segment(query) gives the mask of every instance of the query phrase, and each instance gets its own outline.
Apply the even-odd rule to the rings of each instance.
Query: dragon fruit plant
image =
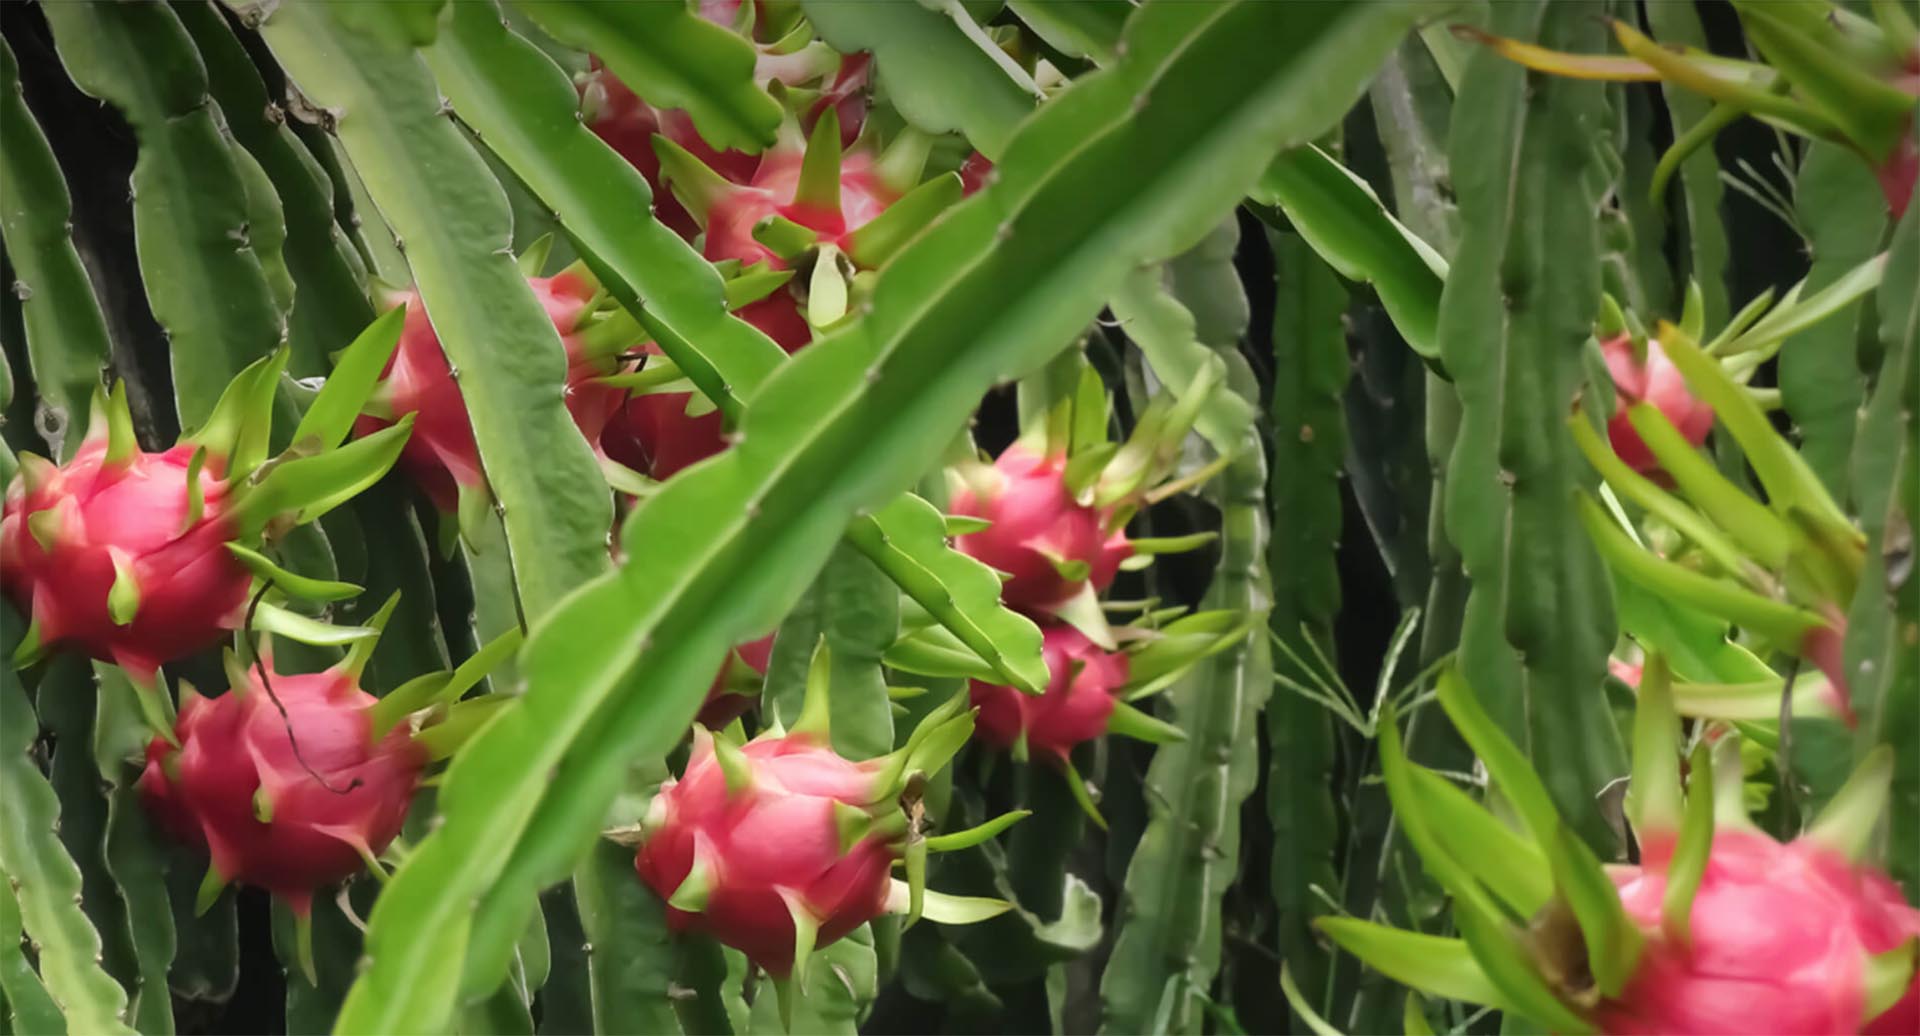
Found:
[[[349,499],[384,474],[408,443],[411,419],[343,447],[347,429],[340,416],[357,410],[364,387],[347,378],[328,384],[294,433],[290,449],[268,458],[273,400],[287,358],[284,349],[248,367],[232,381],[206,424],[165,451],[148,452],[138,444],[123,382],[95,396],[87,438],[63,465],[22,453],[19,472],[7,488],[0,528],[0,588],[32,621],[13,658],[16,667],[28,666],[49,650],[68,649],[119,665],[142,687],[152,689],[157,667],[215,645],[240,625],[256,578],[283,591],[329,594],[338,584],[319,585],[281,569],[257,549]],[[394,344],[377,326],[347,350],[352,360],[363,364]]]
[[[986,919],[1006,909],[1008,904],[939,895],[924,888],[926,852],[975,846],[1020,818],[1015,813],[972,830],[929,838],[919,827],[919,799],[925,784],[967,740],[975,719],[958,696],[929,713],[900,748],[885,756],[855,763],[831,748],[828,651],[822,643],[811,661],[802,713],[791,729],[770,728],[744,744],[696,726],[693,753],[682,776],[661,786],[640,826],[635,867],[642,881],[667,903],[669,924],[675,932],[701,931],[740,951],[772,978],[790,1024],[795,980],[802,984],[812,954],[887,912],[905,914],[909,925],[923,914],[954,923]],[[905,880],[891,877],[896,866],[904,868]]]
[[[1455,674],[1442,675],[1438,700],[1481,759],[1518,822],[1496,818],[1446,778],[1408,762],[1391,716],[1380,728],[1383,771],[1396,812],[1426,867],[1452,897],[1458,940],[1409,932],[1354,918],[1323,918],[1317,926],[1339,945],[1395,979],[1436,995],[1491,1004],[1563,1033],[1648,1034],[1909,1032],[1920,1022],[1920,981],[1915,977],[1920,918],[1880,871],[1860,859],[1885,808],[1892,761],[1885,749],[1872,752],[1804,834],[1783,844],[1752,825],[1744,810],[1738,733],[1722,729],[1694,744],[1683,793],[1680,728],[1667,687],[1666,663],[1656,655],[1639,687],[1627,808],[1640,849],[1638,864],[1604,867],[1557,815],[1544,785]]]
[[[1920,362],[1920,23],[1899,0],[1525,0],[1449,5],[1426,0],[408,0],[19,0],[0,4],[0,623],[0,1011],[0,1032],[1064,1033],[1920,1031],[1920,580],[1912,574]]]

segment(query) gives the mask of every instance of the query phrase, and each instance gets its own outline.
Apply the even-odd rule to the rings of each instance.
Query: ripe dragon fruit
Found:
[[[726,445],[723,416],[717,409],[694,415],[686,413],[693,396],[684,392],[634,393],[612,416],[603,434],[602,444],[608,455],[618,462],[658,480],[665,480],[688,466],[722,451]]]
[[[1644,357],[1636,355],[1631,337],[1623,333],[1600,343],[1617,395],[1616,407],[1606,426],[1613,450],[1630,468],[1643,473],[1658,472],[1661,466],[1628,419],[1627,408],[1643,401],[1656,407],[1694,447],[1704,442],[1714,423],[1713,408],[1692,394],[1681,374],[1657,340],[1647,339]]]
[[[14,662],[26,666],[48,648],[69,647],[122,666],[141,687],[152,687],[158,666],[212,646],[239,625],[254,574],[275,575],[273,563],[246,546],[320,514],[381,477],[404,444],[411,422],[338,451],[353,458],[331,457],[346,429],[302,429],[300,452],[287,454],[254,478],[265,463],[273,394],[286,358],[284,350],[247,368],[236,377],[203,427],[167,450],[148,453],[137,444],[123,384],[97,395],[88,436],[64,466],[22,452],[18,476],[7,488],[0,526],[0,590],[32,619]]]
[[[1352,918],[1323,919],[1316,924],[1345,948],[1409,985],[1454,996],[1471,985],[1484,998],[1558,1031],[1679,1034],[1912,1032],[1920,1021],[1920,912],[1907,905],[1886,876],[1858,859],[1887,804],[1894,759],[1885,745],[1872,751],[1804,834],[1785,844],[1756,829],[1746,816],[1741,736],[1732,727],[1709,728],[1693,747],[1685,783],[1680,769],[1680,730],[1665,659],[1655,653],[1642,669],[1634,724],[1632,776],[1625,805],[1641,847],[1640,864],[1603,867],[1555,811],[1545,785],[1455,672],[1442,673],[1438,699],[1518,814],[1512,826],[1475,805],[1464,791],[1407,761],[1391,706],[1381,716],[1380,752],[1387,789],[1410,840],[1447,891],[1464,940],[1433,940]]]
[[[950,899],[889,877],[896,862],[922,856],[928,850],[974,844],[1007,825],[1008,818],[937,840],[925,839],[915,825],[918,788],[925,776],[943,767],[972,730],[973,718],[959,695],[932,711],[901,748],[888,756],[857,762],[843,758],[830,748],[826,676],[830,669],[824,645],[815,654],[801,715],[790,732],[773,728],[743,746],[696,726],[692,754],[683,776],[662,786],[641,824],[635,866],[641,881],[668,902],[668,923],[673,932],[701,931],[740,951],[776,980],[785,1010],[790,1011],[790,979],[803,975],[809,955],[887,911],[904,911],[917,917],[923,903],[934,920],[956,919],[934,909]],[[918,883],[920,871],[909,865],[910,882]],[[997,903],[980,918],[1006,907]]]
[[[1602,1002],[1595,1012],[1602,1030],[1614,1034],[1731,1033],[1852,1033],[1861,1031],[1866,1007],[1863,970],[1870,955],[1891,950],[1920,931],[1920,914],[1897,897],[1878,898],[1874,891],[1891,890],[1884,875],[1856,865],[1834,850],[1804,838],[1784,845],[1753,829],[1716,831],[1692,907],[1690,940],[1662,937],[1662,915],[1673,845],[1645,846],[1641,866],[1617,869],[1613,876],[1628,916],[1650,939],[1634,976],[1618,997]],[[1868,939],[1881,932],[1905,932],[1892,938]]]
[[[577,78],[583,123],[639,171],[654,189],[656,219],[691,241],[700,228],[688,210],[665,188],[660,176],[661,163],[651,141],[655,134],[663,135],[729,180],[743,184],[753,176],[759,157],[739,150],[719,150],[706,143],[686,110],[653,107],[593,58],[591,69]],[[824,111],[834,110],[840,126],[843,146],[853,143],[865,122],[869,55],[840,56],[821,43],[784,53],[757,43],[755,79],[763,85],[778,82],[785,88],[788,101],[799,105],[804,129],[810,131]],[[723,27],[734,27],[745,13],[741,4],[702,2],[697,10],[702,19]]]
[[[797,733],[716,749],[714,735],[698,727],[693,755],[684,776],[661,790],[635,865],[643,881],[669,902],[669,922],[675,931],[703,930],[742,952],[771,974],[788,975],[795,964],[796,925],[816,927],[815,946],[827,945],[884,912],[890,890],[890,872],[907,834],[907,817],[880,782],[884,761],[857,763],[842,759],[817,738]],[[739,753],[732,781],[717,757],[719,751]],[[850,835],[842,828],[842,816],[856,827]]]
[[[1060,454],[1041,454],[1019,442],[1005,449],[992,466],[957,482],[950,510],[955,515],[982,519],[990,523],[985,529],[956,537],[956,549],[1007,575],[1002,593],[1009,607],[1041,610],[1061,603],[1090,585],[1096,593],[1105,590],[1133,551],[1123,529],[1109,527],[1116,513],[1113,508],[1101,509],[1079,502],[1066,482],[1067,457]]]
[[[1069,625],[1043,626],[1043,655],[1051,677],[1043,695],[1027,695],[1014,688],[975,680],[970,683],[970,699],[978,711],[976,734],[985,743],[998,748],[1014,748],[1023,743],[1027,751],[1056,763],[1065,762],[1075,746],[1105,734],[1117,703],[1117,694],[1128,681],[1129,659],[1122,653],[1105,651]]]
[[[442,512],[456,511],[460,492],[484,489],[486,481],[467,410],[454,374],[417,292],[407,292],[398,301],[405,309],[405,321],[398,345],[366,410],[356,423],[356,433],[367,436],[410,414],[414,419],[414,433],[401,456],[401,464]],[[566,271],[554,276],[529,278],[529,285],[559,332],[568,354],[566,405],[578,428],[597,452],[607,422],[620,407],[626,393],[596,381],[619,367],[613,356],[625,342],[586,341],[582,333],[597,286],[579,272]]]
[[[118,463],[107,462],[108,442],[98,438],[85,443],[63,469],[36,458],[23,461],[22,477],[10,487],[0,528],[0,563],[8,596],[32,615],[42,644],[69,644],[97,658],[112,660],[148,683],[159,664],[217,644],[238,623],[253,577],[224,546],[241,535],[231,515],[220,463],[207,457],[197,471],[190,469],[197,447],[184,443],[157,454],[136,450]],[[131,616],[114,614],[114,587],[132,585],[138,606]],[[200,515],[190,521],[189,480],[197,484],[202,500]]]
[[[894,151],[877,159],[863,150],[846,151],[840,115],[831,107],[822,111],[802,151],[798,123],[789,121],[783,142],[760,157],[750,177],[736,183],[668,134],[654,138],[663,173],[674,194],[704,229],[703,254],[710,260],[760,272],[798,271],[793,280],[738,308],[737,314],[791,354],[811,341],[816,327],[833,326],[849,312],[852,274],[876,269],[915,233],[960,196],[959,176],[949,173],[910,190],[925,161],[924,138],[904,132]],[[687,415],[687,393],[650,393],[630,399],[611,433],[627,457],[648,460],[647,473],[660,480],[724,448],[721,419],[716,413]],[[804,287],[807,300],[804,310],[796,292]]]
[[[272,676],[271,691],[285,711],[276,708],[257,666],[248,668],[227,693],[208,700],[184,688],[174,742],[163,735],[151,740],[139,786],[149,810],[180,840],[206,847],[211,857],[209,886],[239,881],[268,890],[301,916],[307,915],[314,890],[354,876],[397,837],[429,756],[401,724],[375,738],[371,724],[376,698],[360,689],[350,668],[337,666],[322,673]]]

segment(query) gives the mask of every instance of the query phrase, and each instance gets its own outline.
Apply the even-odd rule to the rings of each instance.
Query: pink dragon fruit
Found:
[[[284,348],[246,367],[234,378],[200,426],[169,449],[149,453],[138,444],[124,384],[96,393],[88,434],[63,467],[24,451],[0,513],[0,590],[32,619],[13,657],[16,666],[29,665],[49,648],[69,647],[120,665],[141,689],[153,689],[158,666],[211,646],[240,624],[254,575],[263,574],[282,584],[299,584],[256,548],[292,527],[317,517],[380,478],[393,464],[411,431],[412,419],[345,448],[346,422],[302,426],[298,448],[269,461],[273,398],[288,356]],[[359,355],[388,348],[392,339],[363,334],[347,351]],[[362,401],[339,382],[322,388],[351,414]],[[143,708],[156,704],[143,694]]]
[[[795,967],[796,924],[817,926],[814,945],[826,946],[886,910],[892,863],[902,857],[908,819],[882,785],[884,759],[858,763],[839,757],[818,738],[804,733],[759,738],[740,749],[721,744],[703,728],[696,728],[694,752],[683,777],[666,785],[656,798],[635,864],[642,881],[669,902],[668,922],[674,931],[700,930],[739,950],[772,975],[785,976]],[[859,837],[848,838],[847,816],[859,820]],[[717,752],[731,753],[736,761],[724,766]]]
[[[1650,938],[1635,974],[1619,997],[1603,1003],[1595,1014],[1605,1032],[1613,1034],[1740,1033],[1853,1033],[1861,1031],[1864,1007],[1863,968],[1869,954],[1895,948],[1901,938],[1867,939],[1884,931],[1920,931],[1920,915],[1894,896],[1892,903],[1870,899],[1869,886],[1886,878],[1852,864],[1825,847],[1797,842],[1783,845],[1755,830],[1718,831],[1693,903],[1690,944],[1661,936],[1661,923],[1672,841],[1646,845],[1641,866],[1616,870],[1615,880],[1628,915]]]
[[[1126,655],[1101,649],[1075,628],[1065,625],[1043,626],[1043,655],[1051,677],[1043,695],[1027,695],[1016,689],[975,680],[970,683],[970,699],[978,711],[976,731],[983,742],[998,748],[1011,748],[1023,741],[1031,753],[1056,762],[1065,762],[1075,746],[1105,734],[1116,705],[1116,692],[1127,682],[1130,666]]]
[[[976,485],[962,482],[952,501],[952,514],[984,519],[991,523],[987,528],[956,537],[956,549],[1007,575],[1002,597],[1012,608],[1043,609],[1068,600],[1089,583],[1097,593],[1107,588],[1132,550],[1123,529],[1107,530],[1114,513],[1077,502],[1065,483],[1066,457],[1043,455],[1017,443],[1008,447]]]
[[[691,416],[686,413],[692,394],[655,392],[632,395],[611,417],[602,436],[602,446],[611,459],[658,480],[665,480],[691,464],[717,454],[726,447],[723,416],[717,409]],[[649,352],[658,352],[651,342],[642,348]]]
[[[746,713],[759,699],[760,681],[766,674],[772,650],[773,636],[769,635],[738,647],[731,652],[715,677],[696,722],[709,729],[720,729]]]
[[[656,219],[691,241],[700,229],[689,211],[664,186],[660,177],[660,160],[651,143],[656,133],[673,141],[727,179],[740,184],[752,179],[760,158],[740,150],[717,150],[702,138],[688,113],[680,109],[654,107],[619,80],[595,58],[590,71],[577,79],[583,119],[591,130],[642,173],[654,190]],[[783,54],[757,45],[755,79],[762,84],[777,82],[792,88],[820,81],[819,90],[791,90],[789,99],[807,98],[800,111],[803,130],[810,131],[822,114],[831,108],[838,118],[843,146],[853,143],[865,122],[869,58],[865,53],[840,58],[819,45]],[[740,17],[741,3],[706,1],[698,6],[699,17],[718,26],[732,27]]]
[[[1602,342],[1601,348],[1615,386],[1618,401],[1606,428],[1613,450],[1630,468],[1643,473],[1660,471],[1658,462],[1629,421],[1625,409],[1636,402],[1651,402],[1694,446],[1703,443],[1713,425],[1714,410],[1691,393],[1682,375],[1667,356],[1657,340],[1647,339],[1645,359],[1635,355],[1631,337],[1623,333]]]
[[[848,295],[842,261],[852,270],[873,270],[918,229],[959,196],[959,178],[950,174],[906,192],[918,171],[893,184],[870,153],[844,150],[845,129],[835,108],[823,109],[804,150],[798,146],[799,127],[790,121],[786,141],[760,157],[751,175],[737,183],[733,172],[708,165],[700,154],[668,134],[654,138],[666,180],[704,229],[703,254],[710,260],[762,271],[809,270],[809,274],[737,309],[737,314],[791,354],[812,341],[814,323],[831,324],[845,314],[845,306],[830,311],[814,304],[805,313],[793,289],[829,269],[839,280],[841,301]],[[650,393],[630,399],[612,433],[614,457],[647,461],[646,472],[660,480],[724,448],[721,420],[716,414],[686,415],[688,393]],[[859,232],[904,200],[888,233],[863,237]],[[765,237],[771,223],[787,236]]]
[[[414,431],[401,456],[401,464],[443,512],[456,510],[459,489],[482,489],[486,483],[467,410],[456,379],[417,292],[408,292],[401,300],[407,311],[400,341],[366,413],[356,422],[356,433],[366,435],[387,427],[403,415],[414,415]],[[623,402],[625,392],[597,383],[596,378],[614,372],[618,361],[589,353],[575,333],[596,291],[590,282],[568,271],[555,276],[529,278],[529,284],[561,335],[569,356],[565,402],[583,436],[598,450],[604,428]]]
[[[273,704],[256,666],[226,694],[208,700],[185,690],[175,732],[179,747],[163,736],[152,739],[139,785],[150,812],[176,837],[209,850],[212,876],[219,883],[238,881],[267,889],[304,918],[315,889],[354,876],[397,837],[428,757],[401,725],[374,739],[370,713],[377,700],[359,688],[352,673],[341,666],[318,674],[274,676],[270,684],[286,715]]]
[[[241,534],[229,513],[227,483],[220,478],[225,460],[208,455],[197,471],[192,468],[196,446],[187,442],[156,454],[135,449],[123,459],[109,461],[107,438],[90,438],[63,468],[23,454],[21,476],[8,490],[0,526],[0,586],[17,606],[31,613],[42,646],[69,646],[120,665],[146,685],[159,665],[215,644],[239,622],[252,577],[225,547]],[[116,616],[116,585],[133,588],[136,611]],[[197,518],[192,513],[189,476],[199,488],[202,504]]]

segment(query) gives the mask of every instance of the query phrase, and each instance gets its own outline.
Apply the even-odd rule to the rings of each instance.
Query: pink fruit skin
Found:
[[[105,465],[106,439],[86,441],[66,465],[30,494],[22,477],[9,486],[0,523],[0,589],[38,623],[42,644],[72,647],[126,668],[143,686],[151,683],[157,666],[214,645],[238,623],[252,578],[224,547],[238,534],[228,513],[227,486],[219,478],[225,459],[208,456],[197,478],[203,497],[202,518],[186,528],[189,505],[186,474],[196,447],[186,443],[160,453],[135,452],[123,465]],[[141,597],[133,622],[116,626],[108,610],[108,594],[115,581],[114,553],[131,566]],[[49,551],[33,537],[26,518],[47,510],[58,516]]]
[[[150,744],[139,786],[148,809],[176,838],[208,848],[214,869],[224,878],[265,888],[304,915],[314,890],[358,873],[364,866],[362,851],[377,856],[397,837],[427,759],[399,726],[375,742],[371,737],[369,709],[377,700],[357,687],[350,676],[336,671],[274,677],[271,686],[288,713],[284,721],[253,669],[246,690],[210,699],[188,698],[176,725],[179,749],[157,736]],[[264,823],[256,818],[254,797],[261,788],[272,802],[272,820]],[[293,738],[306,765],[325,778],[324,786],[296,758]]]
[[[1659,464],[1626,417],[1626,407],[1642,401],[1652,403],[1678,429],[1688,442],[1696,446],[1702,444],[1713,426],[1713,408],[1690,393],[1684,379],[1656,340],[1648,339],[1644,364],[1635,357],[1629,335],[1623,334],[1602,342],[1601,349],[1616,389],[1617,403],[1606,427],[1613,450],[1629,467],[1641,473],[1658,472]]]
[[[750,710],[759,699],[754,695],[731,693],[729,689],[729,679],[734,667],[744,663],[750,670],[761,676],[766,675],[772,649],[773,635],[741,645],[728,655],[711,685],[704,703],[695,721],[711,730],[721,729]]]
[[[656,808],[665,819],[649,830],[635,860],[639,877],[664,900],[672,896],[691,871],[697,850],[712,869],[712,886],[704,909],[697,913],[667,907],[670,928],[676,932],[702,931],[739,950],[774,976],[791,974],[796,930],[783,891],[797,899],[819,923],[816,946],[827,945],[883,913],[890,888],[890,869],[899,852],[871,834],[843,854],[833,808],[835,801],[864,806],[873,799],[878,761],[851,763],[802,733],[751,742],[742,749],[752,772],[746,788],[731,796],[713,753],[711,735],[699,729],[685,776],[662,787]]]
[[[1030,753],[1064,763],[1075,746],[1104,734],[1114,708],[1116,690],[1128,680],[1129,664],[1126,655],[1101,649],[1070,625],[1043,626],[1043,655],[1051,677],[1043,695],[1028,695],[1014,688],[971,681],[969,698],[978,709],[975,732],[984,743],[1000,748],[1011,748],[1024,732]]]
[[[987,529],[956,537],[956,548],[1008,576],[1001,595],[1009,606],[1024,609],[1042,609],[1056,605],[1078,594],[1082,583],[1062,578],[1047,555],[1089,564],[1089,580],[1097,593],[1109,587],[1121,562],[1133,554],[1123,531],[1104,532],[1109,513],[1075,502],[1064,483],[1065,456],[1043,457],[1016,443],[1001,454],[993,467],[998,476],[998,488],[985,498],[966,488],[954,495],[950,511],[957,515],[984,518],[992,523]]]
[[[1611,1034],[1842,1034],[1862,1031],[1865,956],[1897,946],[1902,934],[1920,932],[1920,916],[1904,904],[1883,876],[1846,862],[1827,849],[1802,841],[1784,845],[1752,830],[1717,831],[1708,863],[1691,909],[1691,946],[1679,945],[1661,935],[1661,910],[1673,840],[1648,841],[1641,868],[1615,868],[1615,880],[1628,915],[1650,937],[1638,969],[1619,998],[1602,1003],[1596,1015],[1602,1031]]]
[[[479,488],[486,483],[466,406],[454,375],[417,292],[409,292],[403,297],[407,312],[399,343],[383,374],[379,393],[392,412],[392,419],[363,414],[355,423],[356,434],[366,435],[391,425],[398,417],[413,413],[416,422],[398,461],[443,512],[457,508],[458,487]],[[593,292],[591,286],[569,274],[529,279],[529,285],[560,333],[569,357],[565,403],[584,437],[598,449],[605,426],[624,401],[624,391],[595,384],[592,378],[613,372],[612,363],[596,363],[582,356],[571,334]]]

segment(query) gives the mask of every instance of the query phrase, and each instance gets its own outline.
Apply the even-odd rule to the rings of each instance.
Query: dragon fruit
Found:
[[[602,447],[613,460],[662,481],[688,466],[722,451],[726,445],[723,415],[716,409],[692,416],[687,411],[692,395],[684,392],[652,392],[631,395],[612,416],[602,436]]]
[[[1617,869],[1613,875],[1628,917],[1650,937],[1635,975],[1618,997],[1600,1003],[1595,1014],[1604,1032],[1616,1034],[1729,1033],[1852,1033],[1861,1031],[1865,1006],[1863,972],[1868,955],[1892,949],[1920,930],[1920,915],[1894,895],[1878,899],[1870,889],[1891,891],[1884,875],[1851,863],[1829,848],[1803,839],[1784,845],[1757,831],[1736,829],[1717,832],[1692,906],[1691,939],[1684,941],[1662,935],[1662,912],[1673,848],[1671,840],[1645,846],[1641,866]],[[1905,934],[1870,940],[1881,932]]]
[[[801,715],[789,732],[775,726],[743,746],[696,726],[692,754],[682,777],[662,785],[640,826],[635,868],[642,882],[667,901],[670,929],[703,932],[740,951],[775,979],[786,1007],[790,978],[803,974],[809,954],[888,911],[905,910],[912,917],[941,897],[917,886],[923,870],[908,866],[909,883],[890,878],[895,861],[922,859],[927,849],[973,844],[1006,825],[1002,822],[970,840],[964,832],[934,845],[916,827],[918,789],[925,776],[943,767],[972,730],[973,716],[959,695],[931,711],[902,747],[889,755],[855,763],[830,748],[827,651],[823,645],[814,656]]]
[[[1882,873],[1859,860],[1887,804],[1894,760],[1886,745],[1873,749],[1802,836],[1784,844],[1757,829],[1746,815],[1742,737],[1731,726],[1701,731],[1682,781],[1680,727],[1665,657],[1652,653],[1640,673],[1626,811],[1641,846],[1640,864],[1604,867],[1557,813],[1545,785],[1455,671],[1441,674],[1438,700],[1513,807],[1510,823],[1479,809],[1451,783],[1408,762],[1391,705],[1381,717],[1380,754],[1389,795],[1412,843],[1447,890],[1462,939],[1443,948],[1424,935],[1415,954],[1403,933],[1352,917],[1315,922],[1345,948],[1401,981],[1432,992],[1477,986],[1487,997],[1556,1031],[1663,1034],[1914,1032],[1920,1019],[1915,970],[1920,918]]]
[[[1123,529],[1108,530],[1115,513],[1078,502],[1065,481],[1066,456],[1041,454],[1018,442],[1003,451],[990,468],[958,483],[950,510],[957,515],[983,519],[991,523],[987,528],[956,537],[956,549],[1006,574],[1002,595],[1007,604],[1018,609],[1042,609],[1064,602],[1089,584],[1097,593],[1109,587],[1121,564],[1133,553]]]
[[[339,665],[322,673],[272,676],[270,693],[255,666],[225,694],[210,700],[184,690],[174,740],[157,735],[147,747],[147,764],[139,782],[144,801],[165,829],[189,844],[204,845],[211,858],[211,877],[218,883],[239,881],[268,890],[304,917],[315,889],[354,876],[397,837],[428,757],[400,725],[374,738],[371,711],[377,700],[359,688],[349,668]]]
[[[1606,426],[1613,450],[1630,468],[1643,473],[1660,471],[1660,465],[1627,417],[1627,407],[1640,402],[1652,403],[1695,447],[1704,442],[1715,420],[1712,408],[1692,394],[1684,379],[1657,340],[1647,339],[1645,357],[1637,356],[1630,336],[1623,333],[1600,343],[1617,395],[1616,407]]]
[[[772,649],[773,635],[738,646],[731,652],[715,677],[696,722],[709,729],[720,729],[746,713],[759,700],[761,679],[766,675]]]
[[[653,138],[664,176],[674,193],[704,230],[702,252],[708,259],[754,271],[800,271],[791,282],[738,308],[737,315],[791,354],[811,342],[815,328],[835,324],[850,311],[850,275],[877,268],[910,237],[960,195],[959,176],[950,173],[909,190],[924,161],[920,138],[904,133],[898,158],[845,150],[846,132],[836,108],[822,110],[803,151],[797,123],[789,122],[783,142],[758,159],[750,176],[736,183],[736,171],[709,165],[699,153],[668,133]],[[687,415],[687,393],[650,393],[629,399],[610,437],[619,441],[614,456],[647,460],[646,472],[659,480],[724,448],[721,418],[713,413]],[[808,300],[804,309],[796,292],[804,288]]]
[[[407,292],[398,302],[407,310],[399,344],[367,409],[355,425],[358,435],[372,434],[406,415],[414,416],[414,433],[401,456],[401,464],[442,511],[455,511],[460,490],[479,490],[487,485],[467,412],[456,378],[417,292]],[[550,277],[529,278],[529,285],[559,332],[568,354],[566,406],[587,441],[598,451],[604,428],[625,399],[624,391],[598,383],[597,378],[615,372],[619,364],[599,342],[590,348],[579,333],[597,291],[588,278],[569,271]]]
[[[730,780],[717,755],[714,736],[699,728],[686,775],[661,790],[635,865],[643,881],[669,902],[669,923],[675,931],[702,930],[741,951],[771,974],[788,975],[794,966],[796,924],[817,926],[814,945],[828,945],[886,910],[892,862],[901,857],[908,819],[880,784],[884,762],[856,763],[843,759],[816,738],[797,733],[756,740],[739,749],[724,744],[718,751],[739,752],[738,775]],[[859,832],[850,838],[840,821],[849,817]]]
[[[0,583],[18,606],[31,612],[43,645],[69,644],[97,658],[112,660],[147,682],[162,663],[214,645],[238,624],[253,577],[224,546],[240,536],[230,512],[220,463],[209,456],[196,472],[190,469],[197,447],[185,443],[156,454],[137,450],[118,462],[108,462],[105,438],[88,440],[63,469],[36,458],[23,460],[22,477],[9,488],[0,531]],[[115,585],[132,585],[137,610],[115,616]],[[203,504],[197,519],[190,514],[189,481],[198,485]]]
[[[1044,658],[1051,677],[1043,695],[1027,695],[1014,688],[973,680],[969,695],[978,712],[976,732],[983,742],[998,748],[1011,748],[1023,742],[1030,753],[1057,762],[1065,762],[1075,746],[1105,734],[1117,703],[1116,694],[1128,680],[1129,666],[1126,655],[1101,649],[1071,625],[1049,625],[1042,628]]]
[[[274,563],[247,546],[320,514],[375,480],[391,466],[409,432],[411,421],[331,457],[347,429],[305,429],[300,451],[278,459],[263,474],[273,395],[287,356],[283,350],[238,374],[203,427],[167,450],[148,452],[137,444],[123,384],[97,395],[87,437],[64,466],[24,452],[0,514],[0,590],[32,619],[14,662],[25,666],[49,648],[71,648],[122,666],[139,686],[152,688],[158,666],[214,645],[240,624],[254,574],[275,575]]]
[[[753,177],[759,157],[736,149],[719,150],[704,141],[687,111],[650,105],[594,58],[589,71],[576,79],[583,121],[598,136],[642,173],[654,190],[656,219],[691,241],[700,229],[690,212],[662,186],[660,160],[651,143],[655,134],[663,135],[732,182],[744,183]],[[777,82],[786,88],[788,101],[798,104],[803,128],[809,132],[823,113],[831,108],[837,116],[843,145],[852,145],[865,122],[869,58],[865,53],[842,57],[820,43],[784,53],[756,42],[755,80],[764,85]],[[697,5],[700,18],[729,29],[741,21],[743,4],[707,1]]]

